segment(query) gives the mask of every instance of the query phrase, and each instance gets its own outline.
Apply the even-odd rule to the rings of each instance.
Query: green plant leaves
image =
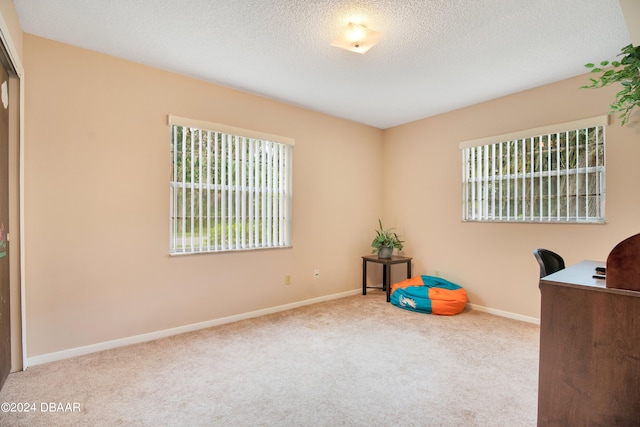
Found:
[[[588,88],[592,89],[607,86],[614,83],[620,83],[624,89],[616,93],[616,101],[609,106],[612,113],[617,112],[622,113],[618,116],[622,121],[623,127],[628,120],[633,108],[640,105],[640,47],[631,44],[622,48],[621,53],[617,56],[623,56],[620,61],[610,61],[604,60],[600,62],[600,67],[596,67],[593,63],[584,64],[586,68],[590,69],[591,73],[602,73],[599,78],[589,78],[591,85],[580,86],[583,88]],[[605,70],[601,67],[606,67],[610,65],[612,68]]]
[[[383,227],[380,218],[379,220],[379,228],[376,232],[376,236],[373,240],[371,245],[374,249],[373,253],[374,252],[381,247],[392,247],[397,249],[402,250],[404,241],[400,239],[397,233],[393,232],[393,228],[385,229]]]

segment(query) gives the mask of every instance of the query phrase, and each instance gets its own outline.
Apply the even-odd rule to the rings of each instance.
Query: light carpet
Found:
[[[139,344],[28,368],[25,372],[11,374],[0,394],[0,426],[413,426],[536,426],[539,326],[468,309],[456,316],[437,316],[406,311],[386,303],[383,292],[373,291],[366,296],[354,296]],[[33,404],[31,412],[5,412],[8,403],[18,410],[18,404]]]

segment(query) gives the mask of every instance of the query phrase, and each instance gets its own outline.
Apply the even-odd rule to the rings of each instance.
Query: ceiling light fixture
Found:
[[[332,41],[331,45],[337,47],[353,52],[364,54],[378,42],[382,36],[381,32],[370,30],[363,25],[351,23],[347,26],[336,39]]]

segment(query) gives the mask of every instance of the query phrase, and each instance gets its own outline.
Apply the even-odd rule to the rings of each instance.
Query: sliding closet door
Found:
[[[8,73],[4,66],[0,66],[0,388],[2,388],[11,368],[11,338],[9,289],[10,285],[9,242],[9,175],[8,171],[9,141],[9,121],[8,98],[9,86]]]

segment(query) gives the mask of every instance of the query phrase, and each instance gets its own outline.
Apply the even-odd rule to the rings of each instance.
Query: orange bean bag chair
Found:
[[[391,293],[390,302],[398,307],[409,310],[431,314],[446,315],[454,315],[463,311],[467,303],[467,295],[465,290],[460,286],[439,277],[421,275],[394,284],[391,289]]]

